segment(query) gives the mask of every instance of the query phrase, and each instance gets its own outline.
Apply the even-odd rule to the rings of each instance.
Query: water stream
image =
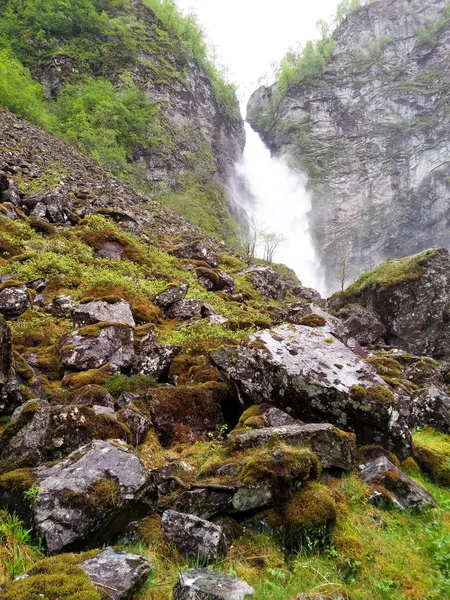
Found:
[[[257,133],[246,123],[247,141],[242,161],[236,165],[237,174],[251,194],[238,194],[237,200],[250,215],[268,231],[282,235],[286,238],[286,242],[279,246],[274,257],[274,262],[283,263],[292,268],[305,286],[312,287],[323,293],[325,287],[319,263],[316,256],[308,223],[308,214],[311,208],[311,198],[307,188],[307,177],[299,172],[294,172],[283,158],[272,157],[270,152]],[[259,247],[257,256],[262,257],[263,250]]]

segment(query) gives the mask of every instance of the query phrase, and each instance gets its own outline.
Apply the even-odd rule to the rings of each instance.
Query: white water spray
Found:
[[[275,262],[284,263],[295,271],[304,285],[316,289],[323,294],[325,287],[320,267],[315,252],[308,224],[308,213],[311,208],[311,197],[306,188],[307,180],[306,176],[293,171],[283,159],[273,157],[258,135],[246,124],[247,141],[242,161],[236,167],[237,173],[245,182],[252,196],[246,198],[240,197],[240,203],[250,216],[254,218],[268,230],[283,236],[288,240],[276,250]]]

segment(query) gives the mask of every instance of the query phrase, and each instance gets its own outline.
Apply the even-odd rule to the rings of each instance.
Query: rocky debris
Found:
[[[239,275],[247,275],[251,282],[261,294],[266,299],[284,300],[288,287],[286,282],[279,273],[269,266],[259,265],[254,265],[240,272]]]
[[[82,405],[90,408],[99,407],[103,407],[114,408],[114,398],[108,393],[104,387],[93,384],[88,384],[75,391],[71,400],[71,405]]]
[[[323,308],[324,308],[326,304],[326,300],[322,299],[322,297],[318,291],[314,289],[301,286],[295,286],[292,291],[293,295],[301,299],[305,300],[309,303],[312,303]]]
[[[19,456],[22,464],[36,466],[42,462],[61,458],[95,439],[121,439],[127,442],[131,441],[130,430],[116,419],[112,410],[104,407],[98,407],[98,411],[83,405],[73,406],[66,406],[50,405],[46,400],[30,400],[18,408],[14,413],[7,427],[0,437],[0,460],[9,461],[14,463]]]
[[[121,260],[124,250],[124,246],[120,242],[116,241],[106,241],[101,247],[95,250],[94,254],[97,258],[108,259],[112,259]]]
[[[42,535],[49,552],[53,554],[102,544],[112,539],[131,522],[143,518],[154,511],[157,494],[148,472],[138,457],[117,443],[102,441],[96,441],[74,452],[64,460],[52,466],[42,466],[32,472],[39,490],[35,502],[27,506],[26,522],[32,522],[37,535]],[[21,502],[18,496],[21,490],[10,490],[8,494],[0,490],[0,503],[11,511],[15,511]]]
[[[131,366],[134,354],[134,339],[133,328],[124,324],[101,323],[66,334],[59,343],[58,348],[62,368],[66,370],[77,371],[96,369],[109,364],[112,370],[118,371],[122,368]]]
[[[62,294],[54,297],[51,303],[49,303],[44,306],[44,310],[56,318],[71,318],[73,310],[76,305],[70,296]]]
[[[391,345],[418,355],[427,355],[437,358],[450,358],[450,321],[447,316],[450,312],[450,253],[444,248],[435,248],[414,256],[389,263],[393,273],[391,281],[377,282],[377,273],[381,273],[388,263],[377,268],[372,274],[372,283],[356,283],[344,292],[335,294],[328,302],[335,309],[340,309],[349,304],[358,304],[376,313],[386,329],[385,339]]]
[[[125,552],[109,547],[103,550],[92,559],[79,563],[79,567],[88,575],[92,583],[103,593],[107,589],[108,597],[112,600],[132,600],[144,585],[152,569],[151,565],[145,557]]]
[[[116,323],[125,323],[133,327],[136,325],[131,310],[129,303],[122,299],[116,302],[96,301],[80,304],[74,311],[72,316],[74,327],[79,328],[101,322]]]
[[[72,212],[73,198],[68,192],[63,183],[50,191],[46,190],[24,197],[19,204],[26,214],[47,220],[51,223],[64,224],[73,220]]]
[[[204,519],[188,514],[177,512],[173,510],[168,510],[163,513],[161,523],[163,533],[167,540],[176,547],[177,550],[186,555],[196,559],[200,563],[205,564],[216,561],[226,555],[227,549],[227,543],[222,528]]]
[[[176,511],[198,516],[203,519],[209,519],[217,515],[232,512],[233,506],[233,491],[229,491],[209,488],[199,488],[201,489],[187,490],[178,495],[170,504],[170,508]]]
[[[204,318],[210,317],[216,314],[215,310],[209,304],[193,299],[183,300],[173,303],[168,310],[166,314],[167,318],[183,321],[197,317]]]
[[[393,393],[372,367],[364,362],[346,346],[330,333],[326,323],[322,326],[283,325],[272,330],[264,330],[252,335],[247,343],[238,347],[222,348],[212,353],[212,360],[221,371],[235,393],[244,404],[270,403],[284,410],[292,417],[308,423],[330,423],[344,430],[356,433],[358,442],[362,444],[378,443],[405,457],[410,454],[411,442],[407,419],[407,396],[402,392]],[[314,315],[308,315],[312,320],[316,323]]]
[[[186,572],[179,575],[179,580],[174,590],[174,600],[244,600],[245,598],[254,594],[254,590],[246,582],[218,572],[207,569],[191,569]]]
[[[222,411],[222,406],[228,395],[227,385],[220,383],[212,382],[194,386],[187,385],[174,387],[169,385],[150,389],[146,397],[146,404],[148,405],[154,426],[163,445],[169,445],[175,441],[207,439],[209,434],[217,433],[220,428],[224,426],[225,422]]]
[[[0,312],[5,318],[10,319],[16,318],[32,306],[31,305],[30,297],[26,286],[20,282],[9,280],[0,285]]]
[[[154,297],[155,304],[159,307],[163,309],[167,309],[173,304],[184,300],[190,286],[186,283],[183,284],[170,286]]]
[[[275,440],[295,446],[307,446],[316,454],[324,468],[337,468],[345,470],[351,470],[355,464],[356,450],[355,435],[344,432],[329,424],[310,424],[306,425],[290,425],[278,427],[272,427],[247,431],[236,431],[231,433],[228,440],[234,450],[244,450],[250,448],[255,448],[270,444],[271,440]]]
[[[426,426],[430,426],[443,433],[450,433],[450,398],[447,392],[439,386],[432,386],[414,391],[411,396],[410,411],[410,429],[417,429]]]
[[[137,447],[144,441],[147,434],[150,430],[152,426],[151,421],[146,417],[133,405],[130,405],[120,411],[119,418],[121,422],[125,423],[130,430],[133,438],[133,445]]]
[[[215,252],[202,241],[198,241],[194,240],[193,242],[178,248],[172,253],[179,258],[184,258],[199,261],[203,261],[213,268],[217,268],[219,264],[218,258]]]
[[[357,304],[349,304],[339,311],[338,317],[343,320],[343,326],[347,339],[353,339],[363,346],[372,345],[383,343],[386,335],[386,329],[377,314]]]
[[[243,429],[260,429],[270,427],[279,427],[287,425],[302,425],[303,423],[294,419],[285,412],[270,404],[259,404],[251,407],[242,414],[234,431],[240,431]]]
[[[402,508],[417,510],[422,510],[429,507],[435,507],[436,503],[431,495],[427,493],[424,489],[407,476],[399,469],[385,456],[380,457],[364,465],[360,466],[360,476],[363,481],[370,484],[384,488],[388,493],[393,502]]]
[[[196,269],[199,284],[207,290],[210,291],[218,291],[231,292],[234,287],[234,280],[230,275],[219,269],[215,270],[207,269],[201,267]]]
[[[154,377],[157,380],[164,378],[167,380],[171,363],[176,356],[182,352],[182,348],[180,346],[168,344],[157,344],[154,333],[150,333],[141,340],[139,353],[133,362],[132,371],[137,374]]]

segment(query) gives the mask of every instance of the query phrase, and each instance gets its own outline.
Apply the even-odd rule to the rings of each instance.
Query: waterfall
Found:
[[[249,216],[253,218],[267,230],[284,236],[287,240],[276,251],[274,262],[283,263],[293,269],[305,286],[312,287],[322,293],[326,291],[319,263],[316,256],[308,223],[308,214],[311,208],[311,197],[306,188],[308,177],[298,172],[294,172],[283,158],[272,157],[270,152],[257,133],[246,123],[247,141],[242,160],[236,166],[236,171],[242,183],[241,189],[247,188],[249,194],[237,193],[237,200],[247,212]]]

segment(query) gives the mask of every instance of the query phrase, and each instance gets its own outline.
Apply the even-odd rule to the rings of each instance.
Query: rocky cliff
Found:
[[[450,241],[449,171],[450,167],[448,90],[450,79],[448,56],[450,41],[450,16],[448,3],[443,0],[377,0],[349,15],[333,34],[334,50],[320,74],[292,85],[281,98],[278,85],[260,88],[250,99],[247,118],[275,153],[289,156],[292,164],[308,172],[313,199],[310,221],[316,246],[324,266],[331,291],[340,287],[337,274],[354,277],[388,257],[401,257],[436,244],[448,246]]]

